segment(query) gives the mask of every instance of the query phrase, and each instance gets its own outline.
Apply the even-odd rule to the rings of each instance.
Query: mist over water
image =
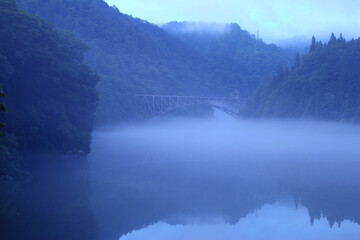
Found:
[[[139,154],[139,149],[150,151],[148,157],[152,154],[172,154],[179,156],[178,160],[187,161],[186,155],[200,157],[191,160],[198,161],[241,161],[250,158],[258,158],[264,161],[280,157],[287,161],[304,160],[309,157],[319,161],[318,156],[335,158],[340,156],[340,160],[346,154],[349,158],[360,156],[360,127],[329,122],[291,121],[259,120],[237,120],[218,112],[216,117],[208,120],[179,118],[166,121],[156,121],[140,125],[129,125],[117,126],[95,133],[95,137],[106,137],[108,148],[120,154],[125,148],[128,154]],[[151,159],[147,159],[155,162],[161,159]],[[172,162],[176,159],[166,159]],[[182,157],[176,154],[181,153]],[[223,159],[218,157],[228,157]]]
[[[215,117],[208,119],[177,118],[171,119],[159,119],[143,124],[111,126],[97,130],[93,136],[92,152],[89,158],[91,165],[91,182],[93,190],[92,204],[99,227],[100,239],[115,239],[134,230],[138,230],[150,225],[155,225],[143,231],[149,232],[165,226],[153,224],[160,222],[172,225],[181,224],[227,224],[237,224],[241,219],[246,222],[250,213],[261,209],[266,203],[276,209],[278,201],[286,200],[292,207],[301,206],[302,212],[291,215],[291,208],[287,208],[289,213],[279,221],[286,221],[288,215],[294,222],[298,218],[307,217],[308,224],[307,228],[327,235],[334,223],[346,223],[351,225],[350,230],[342,229],[341,236],[351,236],[359,233],[357,224],[360,220],[360,213],[358,206],[360,195],[357,184],[360,179],[357,172],[360,166],[358,159],[360,155],[360,126],[326,122],[259,120],[237,120],[216,111]],[[310,228],[316,219],[322,223],[327,223],[327,228]],[[265,223],[271,222],[273,218],[268,217]],[[275,210],[273,219],[279,219]],[[163,229],[158,234],[168,231]],[[291,236],[285,234],[283,239]],[[200,228],[195,231],[204,232]]]

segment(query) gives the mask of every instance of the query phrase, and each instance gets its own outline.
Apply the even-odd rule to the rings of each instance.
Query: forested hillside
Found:
[[[171,34],[178,37],[193,47],[198,51],[215,60],[221,61],[225,64],[231,62],[243,69],[244,77],[248,80],[250,89],[253,90],[259,86],[259,84],[266,80],[275,73],[278,66],[291,64],[296,53],[290,49],[286,50],[280,48],[273,44],[266,44],[261,39],[245,30],[241,29],[239,25],[235,23],[231,24],[201,23],[185,22],[170,22],[161,27]]]
[[[59,29],[73,31],[76,35],[86,42],[90,48],[85,60],[100,74],[101,80],[98,86],[100,94],[100,104],[97,116],[100,123],[113,122],[139,117],[143,114],[143,107],[134,104],[133,94],[138,93],[150,93],[214,95],[230,95],[238,92],[242,95],[249,94],[248,82],[243,76],[243,69],[237,65],[231,64],[225,65],[220,62],[214,61],[202,55],[180,40],[171,36],[157,26],[121,13],[114,7],[110,7],[102,0],[18,0],[20,6],[27,11],[38,15],[53,23]]]
[[[313,37],[309,54],[303,57],[302,64],[298,57],[294,65],[290,70],[286,68],[280,68],[268,86],[258,91],[251,106],[249,106],[248,111],[252,115],[273,117],[304,118],[310,118],[334,120],[356,121],[360,121],[360,39],[347,41],[341,35],[338,39],[332,34],[329,42],[324,44],[317,42]]]
[[[88,153],[90,149],[91,135],[98,98],[96,87],[98,76],[91,71],[83,62],[86,46],[69,33],[62,34],[54,30],[52,26],[37,17],[29,15],[17,9],[16,0],[0,0],[0,82],[7,97],[2,100],[8,109],[7,113],[1,113],[1,122],[6,124],[3,135],[0,139],[0,149],[1,169],[0,176],[14,172],[17,166],[16,160],[18,152],[40,152],[66,154],[71,153]]]

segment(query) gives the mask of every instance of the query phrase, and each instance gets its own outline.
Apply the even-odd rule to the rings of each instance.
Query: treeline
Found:
[[[355,122],[360,122],[360,39],[348,41],[346,41],[341,34],[337,39],[333,33],[330,39],[327,43],[317,42],[313,36],[308,56],[304,56],[301,63],[298,55],[295,62],[291,69],[280,67],[270,83],[265,87],[258,90],[251,104],[247,110],[247,114],[258,116],[296,118],[305,118]]]
[[[90,69],[84,62],[84,55],[87,47],[70,33],[59,33],[49,24],[39,18],[28,14],[18,9],[15,0],[0,0],[0,83],[8,97],[2,98],[9,112],[1,114],[1,120],[6,126],[0,139],[0,158],[1,162],[0,175],[15,175],[19,165],[19,154],[26,152],[41,152],[61,154],[81,154],[90,152],[91,133],[98,99],[98,95],[95,88],[99,78]]]

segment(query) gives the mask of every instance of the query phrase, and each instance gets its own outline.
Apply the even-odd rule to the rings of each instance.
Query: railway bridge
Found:
[[[195,105],[208,105],[224,112],[235,117],[239,115],[240,111],[244,109],[248,101],[248,98],[236,98],[214,97],[186,96],[166,95],[156,95],[140,94],[136,94],[136,97],[140,98],[142,103],[144,107],[151,115],[156,116],[162,115],[173,110],[186,106]]]

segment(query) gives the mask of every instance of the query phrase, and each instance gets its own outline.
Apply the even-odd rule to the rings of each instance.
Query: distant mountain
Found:
[[[291,65],[296,52],[290,49],[285,50],[280,48],[273,44],[266,44],[256,36],[246,31],[241,29],[239,25],[235,23],[229,24],[204,23],[184,22],[170,22],[161,27],[174,36],[178,37],[200,52],[213,59],[230,62],[242,67],[244,69],[244,73],[250,84],[250,88],[253,89],[259,86],[259,84],[266,80],[275,73],[278,66],[283,65]]]
[[[133,95],[137,93],[166,94],[190,94],[214,96],[228,96],[233,94],[248,95],[253,91],[245,75],[245,70],[242,66],[235,64],[231,61],[218,61],[207,57],[176,37],[170,35],[157,26],[121,13],[114,7],[110,7],[102,0],[18,0],[19,6],[29,12],[40,16],[52,23],[60,30],[74,32],[76,36],[83,40],[90,48],[86,56],[86,60],[101,77],[98,87],[100,94],[100,101],[97,116],[98,122],[102,123],[122,121],[143,116],[143,109],[141,105],[134,103]]]
[[[333,120],[355,121],[360,122],[360,39],[348,41],[347,43],[342,36],[336,38],[333,33],[329,42],[324,45],[313,38],[309,54],[303,57],[301,64],[299,57],[291,69],[280,68],[267,87],[265,87],[257,92],[252,103],[247,110],[251,115],[273,117],[302,118],[311,118]]]

